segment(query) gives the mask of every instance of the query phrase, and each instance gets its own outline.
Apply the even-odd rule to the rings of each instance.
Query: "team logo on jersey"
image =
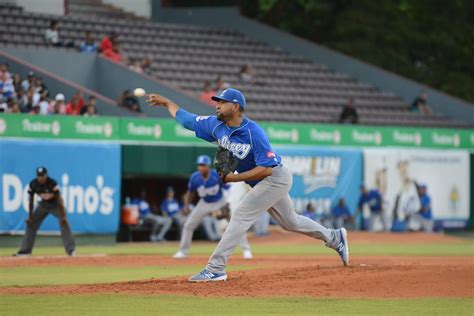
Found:
[[[275,153],[274,153],[270,151],[268,152],[267,153],[267,157],[270,158],[275,158],[276,157]]]
[[[223,147],[232,152],[234,156],[241,160],[245,159],[249,152],[251,148],[250,144],[241,143],[233,142],[230,141],[227,135],[224,135],[222,138],[218,139],[218,142],[221,147]]]
[[[197,116],[196,118],[196,122],[200,122],[199,121],[208,119],[210,116]]]

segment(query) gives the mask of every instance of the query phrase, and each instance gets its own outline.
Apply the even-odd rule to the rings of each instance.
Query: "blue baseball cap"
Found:
[[[211,158],[209,156],[205,155],[201,155],[197,157],[196,164],[201,165],[210,165],[211,163]]]
[[[246,101],[244,96],[242,92],[238,90],[232,88],[228,88],[224,90],[217,96],[212,96],[211,99],[215,101],[225,101],[238,104],[241,106],[239,107],[245,108],[246,105]]]

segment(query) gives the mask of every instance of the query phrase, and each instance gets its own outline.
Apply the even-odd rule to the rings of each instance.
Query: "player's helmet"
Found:
[[[201,165],[210,165],[211,163],[211,158],[209,156],[205,155],[201,155],[197,157],[196,164]]]

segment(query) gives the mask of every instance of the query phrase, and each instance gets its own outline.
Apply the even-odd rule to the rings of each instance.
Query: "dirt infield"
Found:
[[[261,297],[296,296],[347,298],[407,298],[430,297],[474,297],[474,258],[468,256],[446,257],[421,256],[417,257],[403,256],[352,256],[351,267],[342,267],[338,257],[334,256],[261,256],[249,261],[234,255],[230,260],[229,265],[252,266],[252,270],[229,272],[229,281],[207,284],[190,284],[182,277],[87,285],[68,285],[44,287],[22,287],[0,288],[0,294],[91,294],[95,293],[148,294],[164,294],[206,296]],[[87,256],[72,258],[63,257],[25,258],[0,258],[0,267],[39,266],[85,266],[90,265],[113,266],[155,266],[160,269],[175,265],[205,265],[208,256],[200,256],[182,260],[178,260],[162,256]],[[295,235],[277,234],[271,238],[261,239],[257,243],[306,243],[310,239]],[[457,239],[438,236],[423,235],[423,242],[456,243]],[[401,242],[393,239],[406,239],[405,235],[392,236],[377,235],[377,241],[387,238],[387,242]],[[367,236],[354,234],[350,241],[363,243]],[[421,241],[421,237],[409,240]]]

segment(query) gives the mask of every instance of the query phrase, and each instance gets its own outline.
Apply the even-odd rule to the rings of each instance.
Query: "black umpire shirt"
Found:
[[[57,181],[53,179],[48,177],[45,183],[41,184],[36,178],[30,182],[28,194],[38,194],[41,198],[41,203],[52,203],[56,202],[55,198],[54,197],[56,192],[59,190],[57,185]]]

